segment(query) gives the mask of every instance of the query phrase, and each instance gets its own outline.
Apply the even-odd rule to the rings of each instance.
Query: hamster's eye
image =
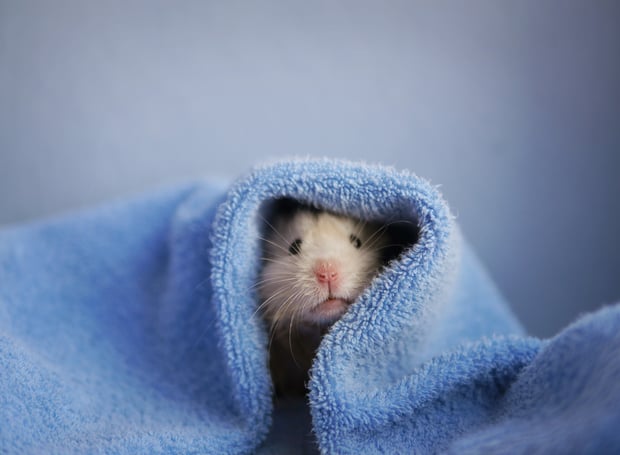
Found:
[[[361,247],[362,243],[362,242],[358,237],[353,234],[351,234],[350,237],[350,241],[353,245],[354,247],[358,249]]]
[[[301,252],[301,248],[302,240],[300,239],[295,239],[291,244],[288,250],[291,255],[297,255]]]

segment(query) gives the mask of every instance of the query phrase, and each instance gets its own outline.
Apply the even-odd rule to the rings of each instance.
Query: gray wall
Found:
[[[323,155],[382,162],[413,170],[441,185],[464,230],[515,310],[533,334],[550,335],[579,314],[620,298],[620,203],[620,1],[465,1],[279,1],[273,2],[0,0],[0,223],[13,223],[72,209],[192,177],[207,175],[234,177],[265,158],[295,155]]]

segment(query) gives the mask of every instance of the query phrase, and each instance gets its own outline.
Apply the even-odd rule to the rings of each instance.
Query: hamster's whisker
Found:
[[[275,313],[272,317],[274,321],[276,321],[282,319],[282,315],[286,314],[288,311],[290,306],[299,293],[299,291],[296,291],[296,292],[289,296],[279,307],[275,312]]]
[[[378,247],[377,250],[380,250],[388,248],[397,247],[403,247],[403,248],[407,246],[406,244],[399,243],[397,244],[389,244]]]
[[[281,238],[286,243],[287,243],[287,239],[270,223],[267,219],[260,214],[259,213],[260,218],[271,228],[273,232]]]
[[[248,290],[265,287],[265,285],[270,284],[281,283],[292,282],[296,281],[296,277],[291,277],[288,275],[283,273],[276,276],[271,276],[267,278],[261,280],[248,287]]]
[[[265,308],[267,308],[271,301],[279,297],[279,296],[288,292],[288,289],[285,288],[278,291],[272,295],[258,306],[252,316],[261,311]]]
[[[259,237],[259,239],[267,243],[268,243],[276,248],[285,252],[288,254],[288,249],[277,243],[269,239],[261,237]],[[286,239],[285,242],[287,242]]]
[[[386,225],[382,225],[371,234],[369,238],[365,241],[366,248],[371,248],[376,242],[377,241],[381,239],[381,238],[387,230],[387,226]]]
[[[295,315],[295,312],[293,312],[289,325],[288,339],[289,345],[289,349],[293,361],[298,368],[301,369],[301,367],[298,362],[295,356],[293,348],[292,339],[292,333],[293,323]]]
[[[261,257],[260,259],[265,262],[273,263],[275,264],[289,266],[291,265],[291,261],[287,258],[283,259],[274,258],[270,257]],[[288,250],[287,253],[288,255]]]

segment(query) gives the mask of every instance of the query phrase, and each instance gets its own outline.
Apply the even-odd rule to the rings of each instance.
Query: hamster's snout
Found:
[[[340,266],[336,261],[332,260],[320,260],[315,263],[314,271],[316,278],[319,283],[326,284],[332,289],[337,285],[341,277]]]

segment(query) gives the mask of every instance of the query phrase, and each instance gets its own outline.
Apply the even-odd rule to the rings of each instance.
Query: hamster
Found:
[[[292,209],[276,210],[270,221],[266,221],[266,231],[263,241],[263,262],[257,286],[261,303],[259,309],[270,327],[270,369],[277,396],[297,396],[305,394],[305,384],[313,357],[323,335],[331,325],[343,315],[379,272],[386,261],[382,250],[390,247],[385,226],[379,223],[362,221],[305,206],[298,205]]]

